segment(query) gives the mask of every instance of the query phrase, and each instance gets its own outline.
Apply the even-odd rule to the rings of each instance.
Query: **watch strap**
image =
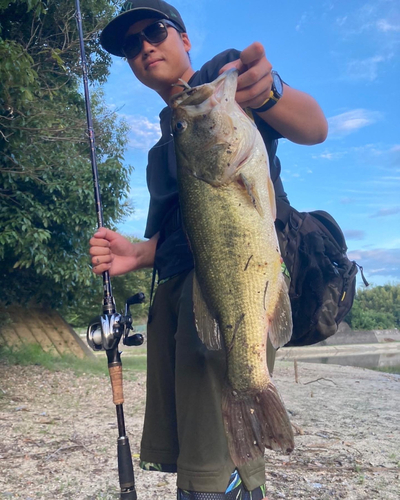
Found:
[[[268,110],[274,106],[280,98],[276,98],[274,93],[271,89],[270,95],[259,108],[251,108],[253,111],[258,112],[263,112]]]
[[[256,108],[250,108],[257,113],[264,112],[270,109],[278,102],[282,95],[282,93],[279,93],[277,89],[276,88],[274,80],[273,82],[269,97],[264,101],[260,107]],[[272,73],[274,77],[274,79],[277,78],[281,81],[280,77],[276,71],[272,71]]]

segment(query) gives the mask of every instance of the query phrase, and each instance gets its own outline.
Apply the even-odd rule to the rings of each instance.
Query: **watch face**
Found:
[[[283,86],[282,81],[279,75],[276,71],[272,71],[273,79],[273,83],[275,87],[277,93],[281,96],[283,92]]]

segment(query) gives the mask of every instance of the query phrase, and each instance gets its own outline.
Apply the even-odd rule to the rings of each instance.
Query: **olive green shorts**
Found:
[[[223,350],[215,351],[208,350],[200,340],[194,324],[192,300],[193,270],[174,277],[158,286],[151,309],[147,333],[147,393],[145,419],[141,447],[141,462],[150,463],[148,469],[177,471],[177,486],[184,490],[203,492],[225,492],[235,466],[230,457],[221,413],[221,393],[226,370],[225,354]],[[246,488],[251,491],[265,483],[265,459],[261,457],[237,469]],[[274,359],[274,354],[268,362],[271,371]]]

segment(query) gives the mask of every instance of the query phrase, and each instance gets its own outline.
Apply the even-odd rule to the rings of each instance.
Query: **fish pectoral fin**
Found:
[[[193,280],[193,308],[196,328],[200,339],[209,350],[219,350],[222,348],[221,335],[220,329],[217,321],[210,312],[208,307],[205,301],[199,284],[195,273],[194,275]]]
[[[238,467],[263,455],[265,448],[276,450],[281,450],[285,453],[290,453],[294,447],[294,440],[292,427],[287,413],[283,403],[273,383],[270,382],[267,387],[258,391],[253,390],[246,393],[237,392],[227,385],[223,388],[222,399],[222,409],[224,424],[228,440],[229,451],[234,464]]]
[[[272,215],[274,222],[276,219],[277,213],[276,202],[275,191],[273,183],[271,178],[269,176],[267,185],[269,196],[269,201]]]
[[[278,299],[273,316],[270,321],[269,330],[269,337],[274,348],[280,347],[286,344],[291,338],[293,326],[292,319],[292,314],[290,300],[287,286],[283,274],[280,274],[278,284],[279,290],[278,295]]]
[[[254,183],[242,173],[240,173],[239,176],[241,182],[245,188],[250,198],[253,205],[256,209],[262,218],[263,212],[259,195]]]

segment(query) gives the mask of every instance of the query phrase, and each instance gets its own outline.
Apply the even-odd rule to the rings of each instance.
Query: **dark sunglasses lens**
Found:
[[[143,30],[143,32],[146,37],[149,41],[151,43],[158,43],[166,39],[168,34],[166,26],[161,22],[157,22],[150,25]]]
[[[135,57],[140,53],[141,49],[141,41],[139,35],[132,35],[128,37],[127,37],[123,45],[122,50],[126,58],[131,59]]]
[[[142,47],[142,43],[141,38],[143,33],[145,40],[151,43],[158,43],[166,39],[168,35],[167,27],[162,21],[156,22],[146,27],[141,33],[132,35],[127,37],[122,48],[124,55],[129,59],[135,58],[140,52]]]

